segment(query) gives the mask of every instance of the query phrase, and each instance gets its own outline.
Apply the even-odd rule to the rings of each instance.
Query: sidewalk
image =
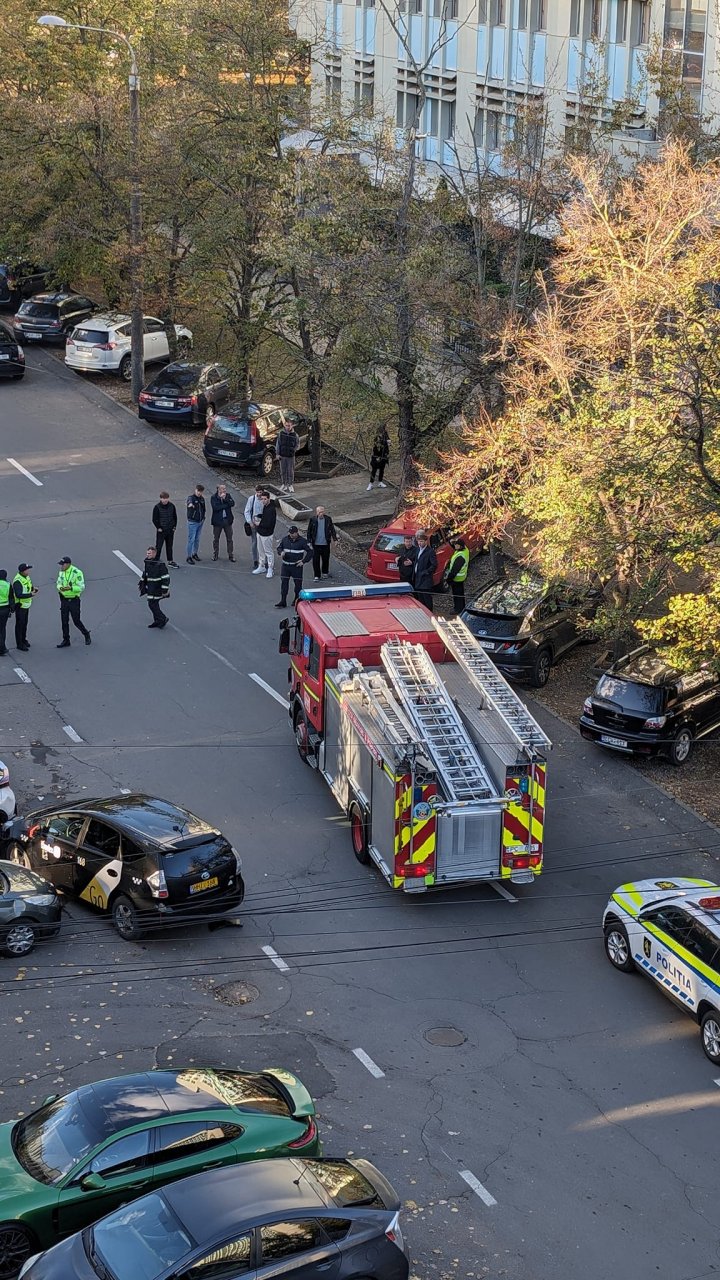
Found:
[[[339,528],[350,530],[354,527],[370,522],[383,522],[392,518],[396,509],[398,498],[398,490],[390,485],[384,489],[376,487],[367,491],[367,472],[353,474],[295,483],[295,493],[288,495],[281,494],[277,485],[270,481],[268,488],[277,498],[284,515],[290,520],[307,521],[318,505],[322,505]]]

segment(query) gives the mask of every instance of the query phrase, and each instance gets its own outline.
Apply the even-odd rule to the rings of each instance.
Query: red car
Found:
[[[421,526],[412,513],[405,513],[395,519],[378,532],[368,552],[366,573],[370,580],[377,583],[400,581],[396,560],[399,553],[403,546],[403,537],[407,534],[414,536]],[[440,585],[452,554],[453,549],[448,539],[449,530],[439,530],[430,534],[430,544],[436,553],[438,566],[434,581],[435,586]],[[466,543],[472,555],[479,549],[466,539]]]

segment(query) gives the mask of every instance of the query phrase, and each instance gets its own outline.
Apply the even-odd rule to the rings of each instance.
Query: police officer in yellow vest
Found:
[[[33,598],[37,593],[38,589],[34,587],[29,576],[29,570],[33,567],[23,562],[18,566],[18,570],[12,582],[12,590],[15,603],[15,636],[16,648],[24,652],[29,650],[30,646],[27,640],[27,629],[29,617],[29,612]]]
[[[71,618],[74,624],[84,637],[86,646],[91,644],[91,636],[81,620],[80,611],[80,598],[85,588],[84,575],[78,567],[74,566],[70,557],[66,556],[59,561],[60,570],[56,584],[60,599],[61,622],[63,639],[57,648],[70,647],[69,622]]]
[[[7,571],[4,569],[0,569],[0,656],[5,656],[8,652],[6,645],[6,631],[7,623],[11,613],[11,586],[7,579]]]
[[[453,597],[453,609],[455,614],[461,613],[465,607],[465,581],[467,577],[470,554],[462,538],[458,538],[453,541],[454,551],[447,568],[446,577],[451,589]]]

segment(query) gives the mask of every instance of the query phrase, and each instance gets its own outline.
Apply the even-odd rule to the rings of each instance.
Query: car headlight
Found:
[[[235,859],[237,872],[240,873],[242,872],[242,861],[241,857],[239,853],[235,848],[231,846],[231,851]]]
[[[39,907],[46,907],[54,905],[57,900],[56,895],[52,894],[41,894],[33,896],[27,897],[23,899],[26,904]]]
[[[9,770],[6,766],[2,765],[0,768],[0,787],[5,787],[9,786],[10,779]]]

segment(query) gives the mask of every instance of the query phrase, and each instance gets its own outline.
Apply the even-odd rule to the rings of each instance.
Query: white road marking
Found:
[[[71,725],[63,725],[63,730],[72,741],[76,743],[82,743],[84,741]]]
[[[260,686],[272,697],[286,709],[288,705],[287,698],[282,696],[263,679],[255,673],[248,673],[250,679]]]
[[[509,902],[515,903],[519,900],[513,895],[501,884],[494,881],[489,882],[491,888],[500,896]]]
[[[715,1078],[713,1082],[719,1087],[720,1087],[720,1078]]]
[[[14,670],[16,675],[20,678],[22,682],[30,684],[32,683],[32,681],[28,674],[20,667],[16,667]]]
[[[216,651],[208,645],[204,645],[204,648],[219,660],[224,665],[237,674],[241,675],[242,673],[227,659],[223,655]]]
[[[289,972],[289,966],[275,950],[272,946],[266,945],[262,947],[262,951],[281,972]]]
[[[131,790],[126,788],[121,788],[121,794],[128,795],[132,794]]]
[[[6,460],[35,485],[42,488],[44,483],[35,476],[14,458],[8,457]]]
[[[351,1051],[357,1058],[375,1078],[384,1078],[385,1074],[379,1067],[362,1048],[356,1048]]]
[[[114,550],[113,554],[117,557],[130,569],[140,577],[141,577],[143,571],[130,560],[119,550]]]
[[[489,1207],[495,1206],[497,1202],[494,1198],[470,1170],[460,1170],[459,1175],[483,1202]]]

